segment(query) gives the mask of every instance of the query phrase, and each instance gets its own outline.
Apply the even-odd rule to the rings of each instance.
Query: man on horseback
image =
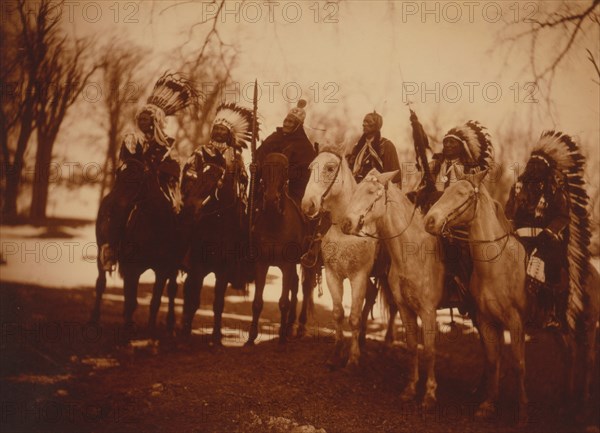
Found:
[[[182,189],[185,193],[189,187],[191,180],[195,181],[205,162],[221,166],[225,170],[224,174],[233,174],[237,196],[245,201],[248,178],[241,153],[243,148],[247,148],[248,132],[252,126],[251,121],[252,113],[248,110],[233,103],[223,103],[218,108],[212,125],[210,141],[197,147],[185,165],[183,171]]]
[[[100,257],[104,270],[109,271],[113,269],[117,261],[118,246],[124,232],[128,217],[134,206],[145,195],[145,182],[153,176],[166,181],[168,191],[163,192],[174,208],[179,207],[176,188],[180,172],[179,163],[170,155],[175,141],[165,133],[165,117],[176,113],[197,102],[198,94],[192,83],[178,75],[165,73],[157,82],[146,104],[139,109],[136,115],[137,130],[126,134],[123,140],[119,156],[121,164],[117,170],[114,189],[105,197],[100,218],[106,222],[103,224],[108,242],[100,246]]]
[[[429,209],[439,198],[447,187],[462,177],[467,174],[473,174],[492,167],[494,151],[490,137],[485,127],[476,121],[469,121],[463,125],[450,129],[442,139],[443,147],[442,152],[434,154],[429,167],[434,180],[435,191],[424,188],[417,192],[417,202],[425,210]],[[443,253],[449,280],[453,281],[458,290],[458,304],[463,304],[461,300],[466,296],[472,270],[472,263],[468,244],[463,241],[451,238],[442,238]]]
[[[579,191],[571,169],[565,172],[565,161],[569,160],[569,151],[561,145],[565,139],[570,143],[571,137],[554,135],[546,133],[534,149],[523,173],[511,189],[505,210],[530,258],[527,269],[528,281],[528,290],[535,295],[545,317],[545,327],[558,327],[564,317],[569,289],[569,276],[568,247],[570,240],[577,242],[581,237],[579,233],[572,236],[569,229],[572,214],[578,218],[577,212],[584,216],[586,211],[578,204],[588,201],[584,191]],[[577,245],[577,249],[582,257],[587,253],[587,245]],[[575,194],[574,201],[569,195]]]
[[[289,192],[292,199],[300,206],[303,194],[310,176],[309,165],[316,156],[315,148],[306,135],[303,125],[306,115],[304,108],[306,105],[306,100],[300,99],[296,107],[292,108],[284,119],[282,127],[278,127],[262,144],[256,151],[257,170],[261,170],[266,156],[270,153],[282,153],[288,158],[289,166],[288,170],[289,186]]]
[[[224,103],[219,105],[212,126],[210,140],[196,148],[184,166],[182,180],[182,193],[185,204],[189,195],[193,193],[194,185],[202,181],[204,164],[211,164],[222,168],[223,173],[215,188],[204,203],[209,214],[218,214],[223,210],[233,207],[236,212],[236,221],[230,229],[241,237],[247,226],[246,215],[248,176],[243,162],[242,149],[249,147],[247,142],[251,137],[253,115],[251,111],[234,103]],[[183,269],[190,269],[192,258],[191,236],[195,218],[192,214],[197,211],[190,207],[184,209],[185,216],[182,218],[183,232],[189,234],[185,236],[190,243],[183,259]],[[223,261],[232,261],[232,266],[236,269],[232,273],[230,281],[234,288],[242,290],[245,286],[245,270],[240,256],[234,257],[222,257]],[[207,254],[216,255],[217,251],[203,251]],[[231,251],[221,251],[220,255],[231,253]]]
[[[380,172],[399,171],[392,182],[396,183],[401,181],[400,165],[396,148],[390,140],[381,136],[381,130],[383,123],[382,116],[374,110],[363,118],[363,133],[359,140],[347,157],[348,164],[352,170],[355,180],[359,182],[374,168]],[[327,218],[321,218],[314,238],[307,253],[301,259],[303,264],[314,266],[318,257],[321,245],[321,239],[330,227],[332,222]],[[386,263],[390,260],[385,258],[386,254],[382,249],[375,263],[373,275],[379,277],[385,274]]]

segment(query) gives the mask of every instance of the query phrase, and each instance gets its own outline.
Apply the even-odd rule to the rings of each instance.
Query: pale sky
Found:
[[[531,128],[530,134],[536,138],[544,129],[557,128],[576,136],[595,153],[600,141],[599,112],[600,86],[593,82],[594,71],[585,51],[589,48],[599,58],[599,25],[583,36],[566,58],[555,78],[552,96],[553,110],[550,117],[543,90],[527,84],[530,79],[528,44],[524,42],[507,55],[507,45],[497,45],[499,33],[509,23],[517,21],[514,28],[524,30],[530,25],[522,22],[527,16],[543,19],[542,9],[556,7],[559,2],[426,2],[348,1],[337,4],[309,1],[297,2],[231,1],[226,4],[228,13],[216,24],[224,42],[236,46],[239,52],[232,78],[247,94],[236,93],[240,103],[250,107],[251,83],[257,78],[263,94],[259,106],[265,136],[281,123],[286,112],[296,99],[298,89],[308,101],[306,126],[317,125],[323,115],[340,117],[347,126],[346,140],[354,139],[359,132],[364,114],[375,109],[384,115],[383,133],[401,148],[413,146],[404,142],[409,120],[405,102],[409,100],[425,124],[437,112],[443,131],[472,118],[489,127],[493,137],[511,128]],[[101,41],[117,34],[154,51],[149,66],[158,75],[166,68],[174,69],[165,59],[179,46],[192,53],[201,46],[209,25],[198,26],[190,33],[190,26],[212,16],[214,10],[210,2],[166,1],[119,2],[118,14],[114,1],[84,2],[74,5],[64,22],[79,35],[94,35]],[[543,64],[563,46],[549,39],[537,55]],[[307,132],[314,141],[327,141],[327,134],[307,127]]]

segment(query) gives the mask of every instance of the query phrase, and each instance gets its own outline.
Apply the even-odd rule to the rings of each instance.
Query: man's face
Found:
[[[446,137],[443,142],[443,153],[444,157],[449,158],[456,158],[462,155],[463,150],[463,143],[457,139],[450,137]]]
[[[152,135],[154,128],[154,124],[153,119],[151,114],[147,112],[143,112],[138,115],[137,122],[139,128],[144,134],[148,135]]]
[[[366,116],[363,121],[363,133],[367,135],[368,136],[373,135],[377,130],[377,126],[375,120],[372,116]]]
[[[533,184],[534,183],[540,183],[544,182],[547,178],[550,171],[548,166],[542,161],[533,157],[527,164],[525,170],[524,182]]]
[[[213,127],[211,135],[211,139],[214,141],[221,143],[227,142],[229,137],[229,130],[226,126],[219,124],[217,124],[213,126]]]
[[[284,119],[282,129],[284,133],[290,133],[294,131],[300,123],[299,120],[294,117],[294,116],[289,115]]]

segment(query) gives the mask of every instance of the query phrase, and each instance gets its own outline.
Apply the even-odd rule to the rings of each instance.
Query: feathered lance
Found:
[[[256,160],[257,130],[257,98],[258,94],[257,85],[257,79],[255,79],[253,98],[253,113],[252,126],[251,149],[251,173],[249,199],[249,232],[250,236],[249,243],[250,251],[252,251],[253,245],[252,238],[253,240],[252,232],[254,216],[254,210],[256,175],[257,173]]]
[[[420,186],[421,186],[419,194],[417,196],[417,205],[422,207],[425,205],[430,194],[436,191],[434,178],[431,172],[426,152],[427,149],[431,150],[427,136],[414,111],[409,108],[410,112],[410,120],[412,129],[414,146],[416,155],[416,161],[417,169],[423,172],[423,175]]]

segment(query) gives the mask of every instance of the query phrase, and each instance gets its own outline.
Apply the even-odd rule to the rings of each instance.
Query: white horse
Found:
[[[343,154],[338,153],[336,149],[323,149],[310,165],[311,175],[302,202],[302,210],[309,218],[315,218],[322,212],[329,212],[334,223],[323,238],[321,247],[326,273],[326,281],[333,300],[333,316],[336,323],[335,349],[328,363],[332,368],[342,364],[344,308],[342,304],[344,279],[348,278],[352,288],[352,303],[349,321],[352,332],[348,367],[355,368],[359,365],[361,335],[364,335],[368,313],[375,300],[376,291],[372,296],[367,296],[367,303],[363,309],[368,285],[376,290],[368,280],[375,260],[378,247],[377,240],[346,235],[342,232],[338,223],[343,218],[357,184]],[[391,343],[395,310],[390,316],[386,341]]]
[[[376,170],[372,170],[358,186],[346,211],[346,216],[341,225],[344,233],[360,236],[375,237],[383,241],[390,254],[392,262],[388,277],[391,290],[406,329],[407,344],[411,360],[410,379],[401,396],[403,401],[414,400],[418,378],[418,332],[417,316],[421,318],[424,332],[424,355],[426,362],[427,377],[423,406],[427,408],[435,405],[437,384],[434,367],[435,359],[435,340],[437,332],[436,313],[443,299],[445,266],[440,254],[441,248],[438,238],[426,232],[422,215],[402,192],[399,188],[390,183],[397,171],[381,174]]]

